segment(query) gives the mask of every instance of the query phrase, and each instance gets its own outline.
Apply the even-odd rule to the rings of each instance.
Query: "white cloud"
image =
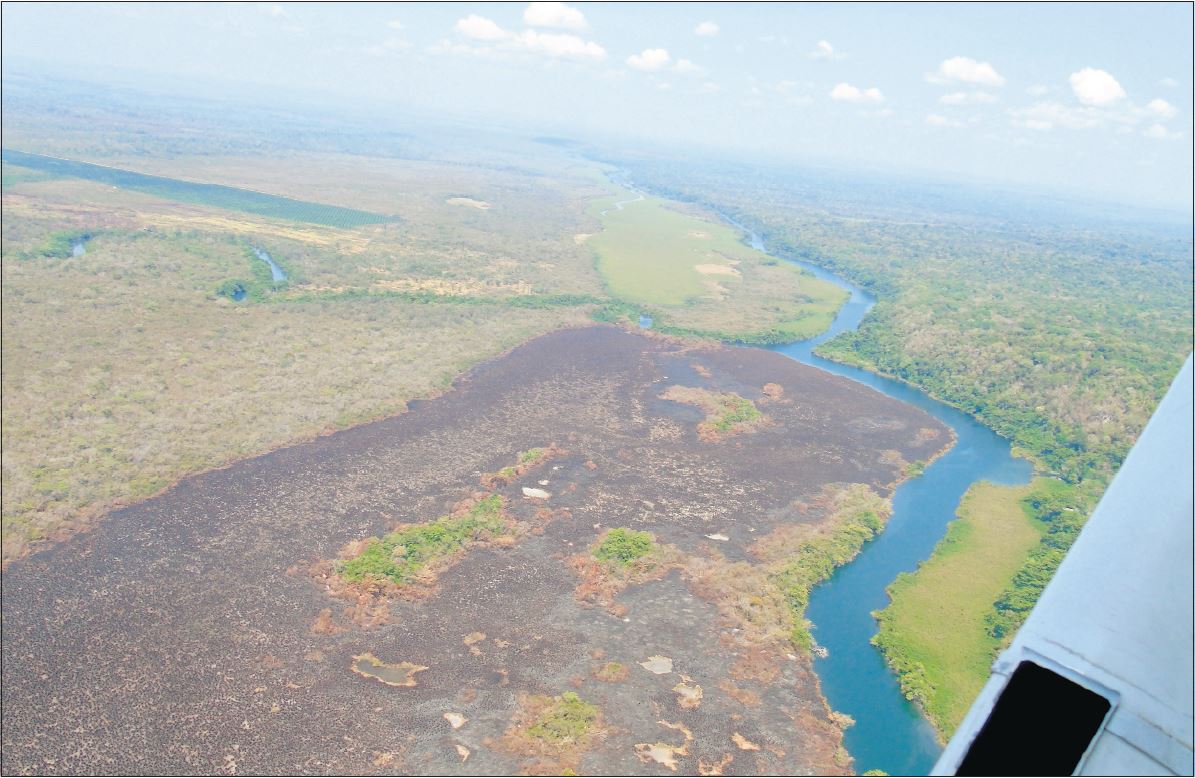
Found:
[[[471,56],[481,58],[502,58],[506,56],[506,52],[500,51],[496,47],[490,46],[473,45],[450,40],[444,39],[428,46],[426,50],[431,53],[459,56]]]
[[[1051,91],[1049,87],[1040,84],[1036,84],[1028,87],[1025,91],[1030,95],[1036,97],[1041,97]]]
[[[712,82],[707,82],[702,84],[701,91],[708,94],[713,94],[721,91],[721,88],[719,84]]]
[[[630,55],[625,62],[631,67],[635,69],[647,72],[659,70],[667,65],[670,60],[670,56],[666,49],[646,49],[639,54]]]
[[[394,30],[403,30],[403,24],[398,20],[392,20],[387,23],[387,27]]]
[[[705,72],[705,69],[689,60],[681,58],[677,60],[673,68],[676,73],[684,75],[688,75],[701,74]]]
[[[954,92],[943,95],[939,98],[939,102],[948,105],[986,104],[996,102],[997,98],[991,94],[980,90],[969,92]]]
[[[534,30],[527,30],[515,38],[515,42],[529,50],[553,57],[600,61],[606,59],[607,53],[603,47],[592,41],[585,41],[579,37],[571,34],[541,33]]]
[[[460,53],[483,56],[496,54],[500,51],[522,50],[551,57],[581,60],[603,61],[607,55],[606,50],[596,42],[586,41],[575,35],[564,33],[544,33],[533,30],[526,30],[521,33],[508,32],[489,19],[474,15],[458,20],[454,28],[460,34],[471,39],[499,43],[497,48],[476,48],[442,43],[433,49],[439,53]]]
[[[471,39],[496,43],[495,47],[473,47],[443,42],[430,49],[436,53],[465,54],[479,56],[489,56],[518,51],[524,51],[551,57],[581,60],[602,61],[608,56],[606,50],[596,42],[586,41],[575,35],[564,33],[545,33],[534,30],[526,30],[520,33],[507,32],[490,19],[474,15],[458,20],[454,29],[460,34]]]
[[[1170,77],[1165,77],[1160,80],[1160,85],[1170,88],[1178,87],[1180,85],[1178,80],[1174,78]]]
[[[927,74],[926,79],[932,83],[947,83],[958,82],[971,83],[994,87],[1004,86],[1005,80],[989,62],[979,62],[971,58],[959,56],[947,59],[942,62],[934,73]]]
[[[844,82],[835,85],[829,94],[832,100],[847,102],[880,102],[884,99],[880,90],[874,87],[862,89]]]
[[[385,56],[392,53],[409,48],[411,44],[404,40],[394,37],[388,37],[379,44],[369,46],[364,49],[365,53],[371,56]]]
[[[1160,124],[1155,123],[1143,131],[1143,135],[1150,138],[1164,140],[1175,140],[1183,137],[1182,132],[1172,132]]]
[[[1096,109],[1088,107],[1077,107],[1054,102],[1039,102],[1027,107],[1010,109],[1009,113],[1015,126],[1038,130],[1049,130],[1056,126],[1071,129],[1087,129],[1100,126],[1107,117]]]
[[[963,123],[943,116],[938,114],[930,113],[925,118],[925,123],[932,126],[945,127],[962,127]]]
[[[524,11],[523,20],[526,25],[536,27],[546,27],[576,30],[586,30],[589,26],[583,14],[577,9],[560,2],[530,2]]]
[[[1156,98],[1148,103],[1146,107],[1152,113],[1165,119],[1173,118],[1177,113],[1177,109],[1167,101],[1160,98]]]
[[[1103,70],[1091,68],[1085,68],[1070,75],[1069,80],[1071,87],[1079,101],[1086,105],[1103,106],[1125,97],[1126,93],[1117,80],[1110,74]]]
[[[821,40],[817,42],[814,50],[809,53],[810,57],[816,59],[832,59],[836,58],[834,48],[831,43],[825,40]]]
[[[703,21],[694,28],[694,34],[701,37],[711,37],[715,36],[719,33],[720,29],[718,25],[711,21]]]
[[[475,15],[470,15],[457,21],[454,27],[455,31],[466,37],[477,40],[495,41],[505,39],[509,35],[498,25],[490,19]]]

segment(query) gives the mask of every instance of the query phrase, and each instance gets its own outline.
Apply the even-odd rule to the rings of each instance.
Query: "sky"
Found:
[[[581,137],[596,135],[774,157],[795,162],[1017,186],[1153,207],[1190,210],[1192,202],[1192,7],[1191,3],[989,4],[607,4],[597,3],[321,4],[69,4],[5,2],[3,9],[4,72],[33,70],[100,83],[144,84],[184,93],[285,95],[316,103],[365,107],[395,122],[414,114],[524,127],[538,133]]]

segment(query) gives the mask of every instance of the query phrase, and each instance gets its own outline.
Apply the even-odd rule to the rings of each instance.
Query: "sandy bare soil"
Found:
[[[944,427],[909,406],[768,352],[728,348],[697,350],[609,327],[589,327],[543,336],[469,373],[451,392],[400,415],[185,480],[158,498],[114,512],[90,532],[13,564],[3,575],[3,769],[4,773],[511,773],[568,766],[585,773],[840,773],[850,767],[806,654],[769,643],[749,646],[720,614],[717,598],[680,568],[622,590],[614,608],[582,604],[573,595],[581,579],[569,562],[610,526],[647,530],[702,568],[754,561],[748,547],[777,527],[823,520],[817,497],[828,483],[862,483],[887,496],[905,461],[929,459],[949,442]],[[553,443],[568,451],[499,488],[509,513],[530,529],[508,545],[474,548],[441,574],[430,596],[391,603],[388,624],[365,628],[345,615],[348,605],[306,572],[313,562],[334,558],[345,545],[407,523],[430,521],[481,489],[478,479],[514,462],[518,452]],[[584,750],[565,755],[519,751],[508,729],[532,695],[559,695],[570,690],[601,710],[600,728]],[[698,439],[699,408],[659,398],[675,384],[735,393],[756,402],[768,421],[749,433],[711,442]],[[547,491],[549,499],[525,497],[524,488]],[[626,672],[598,672],[613,661]]]

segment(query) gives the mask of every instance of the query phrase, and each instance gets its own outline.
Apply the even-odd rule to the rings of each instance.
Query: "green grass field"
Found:
[[[651,198],[624,205],[623,210],[610,210],[602,219],[604,230],[589,240],[598,258],[597,265],[613,293],[627,302],[680,306],[711,292],[705,282],[712,277],[701,273],[695,267],[704,264],[712,264],[732,270],[731,261],[744,261],[763,256],[742,245],[730,228],[705,222],[666,207],[663,201]],[[720,274],[714,280],[722,282],[733,276]]]
[[[842,290],[743,244],[739,233],[728,225],[679,210],[680,205],[652,197],[625,203],[620,211],[613,204],[632,199],[635,193],[625,190],[592,202],[589,214],[598,219],[603,229],[587,240],[596,257],[596,266],[612,296],[654,315],[661,330],[731,339],[773,342],[809,337],[825,329],[846,297]]]
[[[880,632],[875,641],[900,674],[906,694],[920,703],[943,740],[952,734],[990,674],[990,666],[999,642],[989,634],[984,619],[1042,533],[1042,526],[1028,515],[1019,502],[1032,487],[1006,487],[980,482],[965,494],[958,515],[931,558],[912,574],[902,574],[888,589],[893,602],[879,614]]]

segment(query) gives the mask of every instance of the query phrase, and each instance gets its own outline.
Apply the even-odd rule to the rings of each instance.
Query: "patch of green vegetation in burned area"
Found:
[[[593,556],[600,561],[611,562],[624,566],[648,555],[655,549],[656,545],[652,537],[648,532],[632,530],[625,528],[616,528],[609,531],[606,536],[594,549]]]
[[[445,516],[428,523],[406,527],[377,538],[370,538],[358,556],[337,563],[337,572],[346,581],[353,583],[386,582],[402,586],[430,562],[449,556],[474,541],[483,541],[510,533],[503,515],[503,501],[500,495],[491,495],[479,501],[459,516]]]

